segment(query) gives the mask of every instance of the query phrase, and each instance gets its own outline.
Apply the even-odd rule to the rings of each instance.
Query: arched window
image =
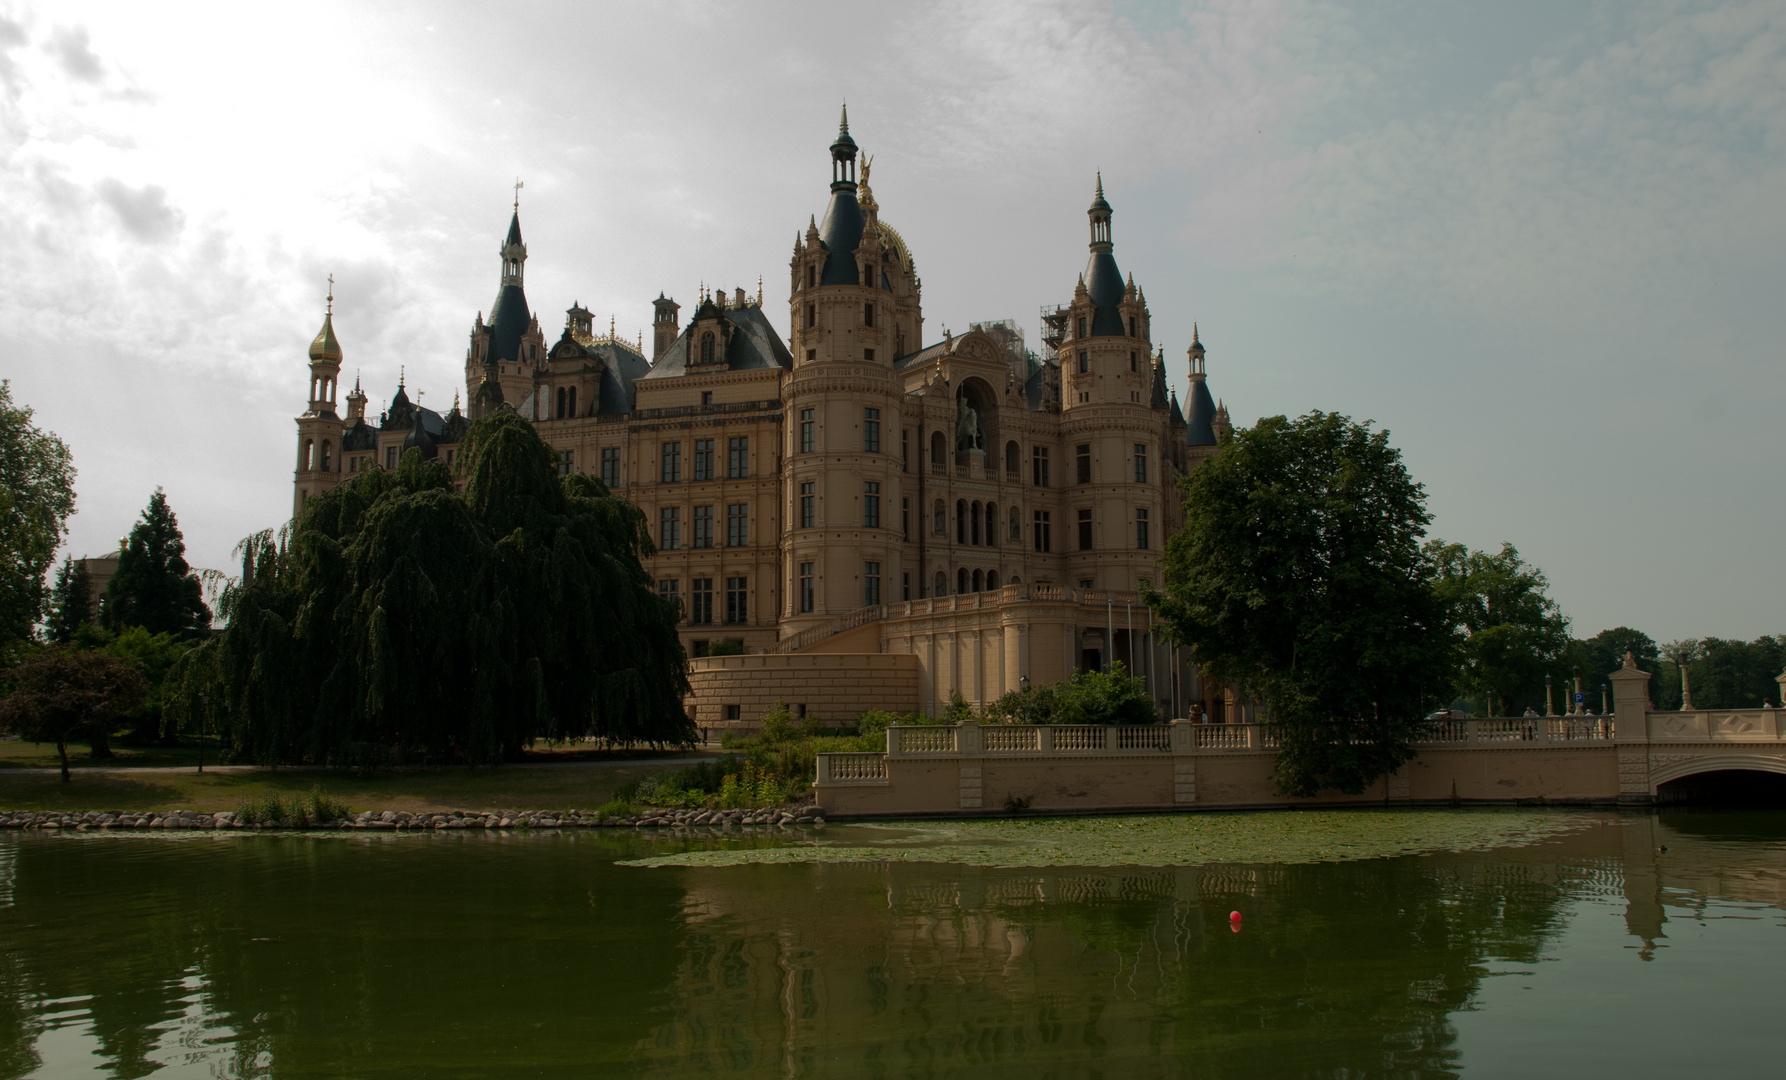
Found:
[[[320,471],[327,472],[332,471],[331,466],[331,459],[332,443],[328,440],[324,440],[321,445],[320,464]]]
[[[967,512],[965,500],[958,500],[956,508],[956,531],[958,544],[966,544]]]
[[[947,581],[944,572],[939,570],[935,575],[933,595],[940,598],[947,595]]]
[[[985,579],[981,570],[975,569],[972,575],[972,591],[977,592],[984,591]]]
[[[567,389],[567,415],[571,417],[577,416],[577,388],[573,386]]]
[[[932,434],[931,442],[931,461],[933,465],[940,466],[946,465],[946,455],[944,435],[939,431]]]
[[[995,591],[999,589],[998,571],[994,570],[988,570],[986,580],[986,587],[988,591]]]
[[[965,594],[969,592],[970,578],[969,580],[968,571],[964,568],[958,569],[957,584],[957,594]]]
[[[939,535],[946,534],[946,512],[944,503],[939,499],[934,503],[933,512],[933,532]]]
[[[303,443],[300,456],[300,470],[309,471],[314,468],[314,455],[315,451],[313,441],[307,439]]]
[[[997,546],[996,536],[999,518],[996,504],[989,503],[986,507],[984,516],[985,526],[985,545],[990,546]]]
[[[1021,468],[1020,451],[1019,444],[1014,440],[1007,443],[1005,450],[1005,468],[1008,479],[1012,482],[1016,482],[1020,479]]]
[[[1014,586],[1021,584],[1021,577],[1018,575],[1014,575],[1007,584]]]
[[[702,334],[700,350],[700,362],[704,364],[714,363],[714,336],[710,331]]]
[[[976,500],[970,507],[970,542],[975,545],[979,545],[981,541],[981,515],[982,505]]]
[[[556,418],[563,418],[566,414],[566,393],[565,388],[559,387],[556,392],[556,410],[554,414]]]

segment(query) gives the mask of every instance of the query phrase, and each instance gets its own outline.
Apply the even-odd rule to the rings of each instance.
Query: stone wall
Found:
[[[875,708],[904,713],[918,709],[918,658],[908,654],[789,653],[693,658],[690,663],[691,702],[696,725],[707,729],[753,728],[778,700],[834,726],[853,722],[861,713]],[[728,706],[736,706],[738,720],[728,720]]]

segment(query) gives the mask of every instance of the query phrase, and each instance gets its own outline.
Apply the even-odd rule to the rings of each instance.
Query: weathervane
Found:
[[[328,277],[327,309],[326,314],[332,315],[332,296],[333,276],[331,272]]]
[[[514,204],[514,209],[518,214],[518,202],[519,192],[524,186],[524,182],[518,177],[513,186],[515,191]]]

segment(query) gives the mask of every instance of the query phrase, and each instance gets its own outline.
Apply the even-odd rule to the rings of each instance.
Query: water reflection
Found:
[[[1282,1077],[1449,1076],[1469,1064],[1456,1019],[1482,1002],[1485,980],[1498,971],[1526,972],[1569,950],[1569,927],[1589,910],[1619,914],[1632,959],[1667,964],[1670,925],[1724,903],[1756,906],[1773,941],[1786,899],[1786,814],[1676,813],[1605,818],[1593,828],[1529,848],[1331,864],[1036,872],[909,863],[640,869],[612,865],[647,849],[638,838],[604,836],[265,837],[0,837],[0,1077],[335,1076],[387,1071],[426,1076]],[[1766,985],[1763,970],[1727,978]]]

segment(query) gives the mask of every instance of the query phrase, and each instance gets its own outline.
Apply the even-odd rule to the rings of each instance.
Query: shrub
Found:
[[[741,655],[745,652],[742,639],[716,639],[709,644],[706,655],[711,657]]]
[[[1064,682],[1030,687],[1004,694],[988,708],[988,718],[999,722],[1029,724],[1149,724],[1159,722],[1158,706],[1146,691],[1145,680],[1128,674],[1124,666],[1117,661],[1108,672],[1076,672]]]

